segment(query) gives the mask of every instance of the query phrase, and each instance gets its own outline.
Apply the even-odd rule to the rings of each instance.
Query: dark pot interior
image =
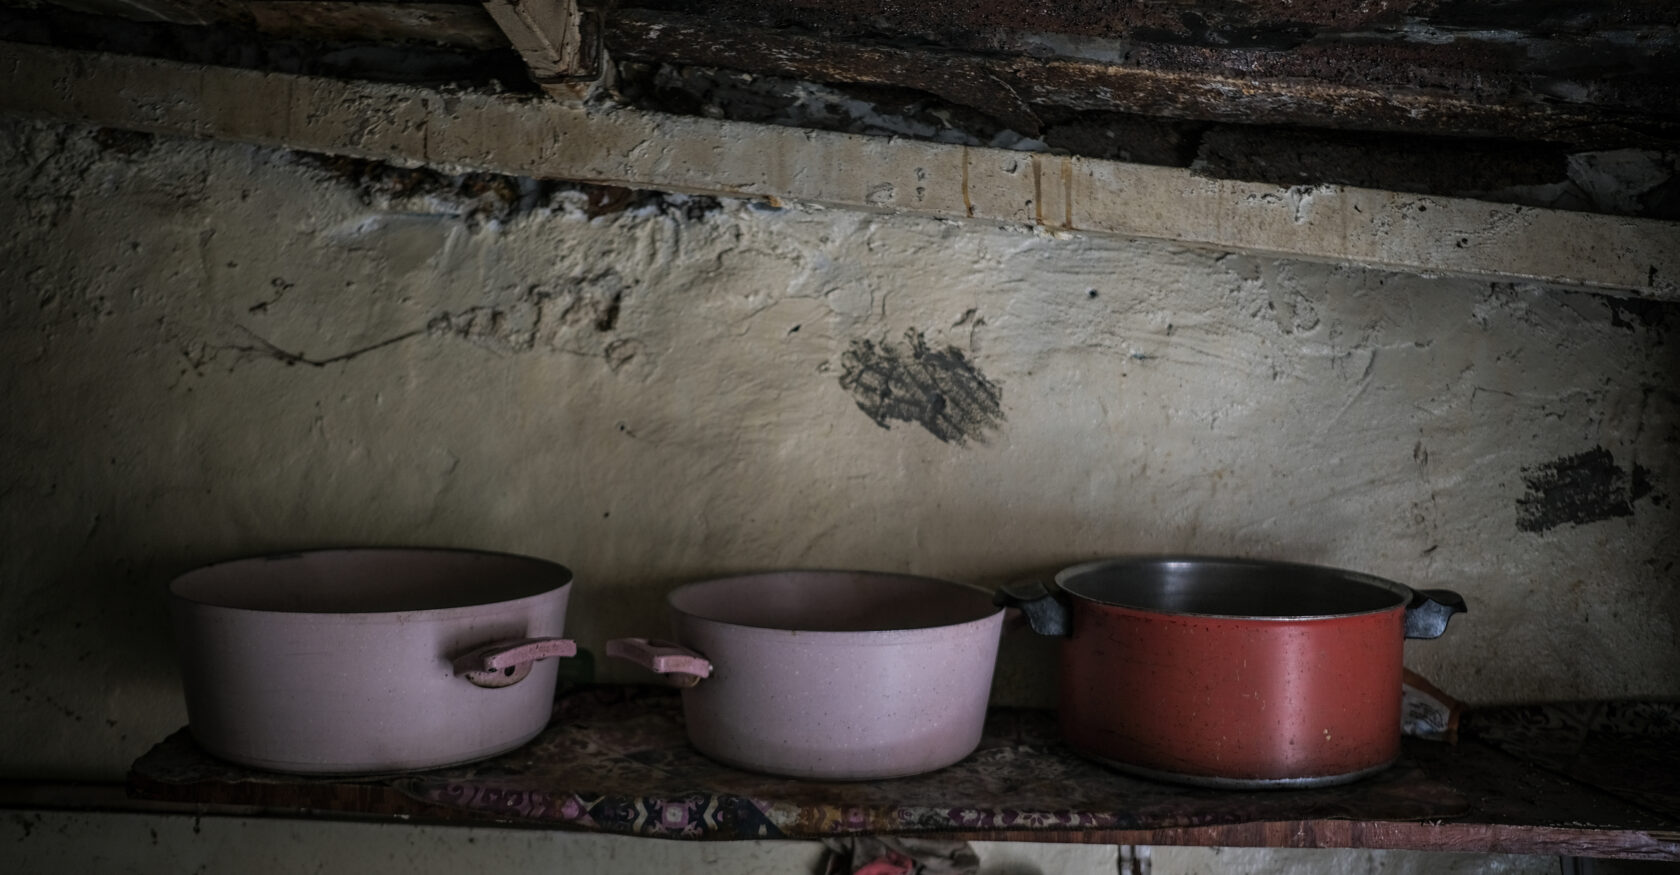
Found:
[[[1198,558],[1114,559],[1073,567],[1056,576],[1058,585],[1069,594],[1100,603],[1165,613],[1210,616],[1273,618],[1339,616],[1385,611],[1407,604],[1411,592],[1401,585],[1367,575],[1326,567],[1254,560]]]

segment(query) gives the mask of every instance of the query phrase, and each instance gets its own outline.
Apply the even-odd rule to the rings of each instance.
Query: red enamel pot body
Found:
[[[1152,558],[1097,562],[1066,569],[1055,578],[1061,593],[1050,597],[1062,613],[1059,718],[1065,740],[1083,753],[1143,776],[1203,785],[1248,788],[1321,786],[1353,780],[1386,767],[1399,756],[1403,642],[1406,637],[1434,637],[1463,605],[1456,595],[1439,590],[1425,595],[1381,578],[1321,567],[1236,559]]]

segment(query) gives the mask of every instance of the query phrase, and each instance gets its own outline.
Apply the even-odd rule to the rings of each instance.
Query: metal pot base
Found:
[[[1179,773],[1139,766],[1087,753],[1081,751],[1081,755],[1122,772],[1152,780],[1220,789],[1247,790],[1285,790],[1319,788],[1350,783],[1378,773],[1392,766],[1398,757],[1370,767],[1337,775],[1288,778],[1235,778]]]
[[[801,772],[787,769],[781,769],[737,758],[719,755],[696,747],[696,751],[717,763],[754,774],[805,781],[845,783],[900,779],[928,774],[945,769],[967,758],[972,751],[955,760],[936,765],[907,767],[882,771],[850,771],[838,770]]]

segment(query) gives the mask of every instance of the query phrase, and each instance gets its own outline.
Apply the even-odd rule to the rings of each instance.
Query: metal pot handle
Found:
[[[529,675],[534,662],[543,659],[576,656],[576,643],[569,639],[550,637],[501,640],[481,646],[455,658],[452,663],[455,674],[480,687],[493,688],[507,687],[517,683]]]
[[[1040,635],[1065,637],[1072,635],[1068,598],[1060,589],[1053,591],[1042,581],[1035,578],[1004,585],[995,592],[992,601],[995,606],[1018,609],[1026,619],[1031,629]]]
[[[1413,596],[1405,611],[1405,639],[1431,639],[1440,637],[1446,630],[1452,615],[1468,612],[1467,605],[1463,597],[1454,591],[1443,589],[1413,590]]]
[[[713,665],[700,654],[672,642],[642,638],[622,638],[609,640],[604,647],[607,656],[628,661],[665,676],[674,687],[692,687],[711,674]]]

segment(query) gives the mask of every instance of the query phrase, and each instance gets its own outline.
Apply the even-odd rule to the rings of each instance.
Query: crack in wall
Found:
[[[240,345],[225,345],[219,348],[237,353],[242,357],[249,356],[267,358],[288,366],[299,365],[322,368],[332,364],[350,361],[372,352],[391,346],[421,334],[422,330],[410,331],[346,352],[324,358],[316,359],[302,353],[285,350],[259,335],[240,323],[235,326],[255,343]]]
[[[380,211],[445,215],[463,220],[472,229],[511,221],[521,216],[575,209],[591,219],[648,208],[693,221],[721,208],[717,198],[487,172],[449,173],[429,167],[404,167],[373,160],[293,150],[294,159],[339,184],[350,187],[364,205]]]
[[[347,362],[418,337],[453,338],[502,354],[550,352],[602,358],[615,373],[644,350],[643,344],[633,338],[614,338],[591,350],[588,343],[572,342],[582,333],[612,334],[617,327],[628,287],[614,272],[609,271],[569,288],[555,291],[534,287],[526,290],[511,304],[474,306],[433,316],[426,324],[344,352],[322,357],[281,346],[242,323],[233,325],[249,342],[215,344],[191,343],[181,349],[192,371],[199,374],[221,351],[236,354],[236,363],[260,358],[291,366],[323,367]]]

